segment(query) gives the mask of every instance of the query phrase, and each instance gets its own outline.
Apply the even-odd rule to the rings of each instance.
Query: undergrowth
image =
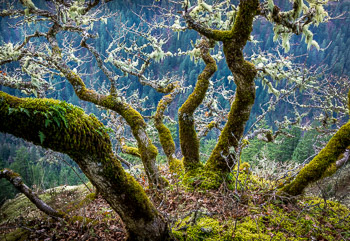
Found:
[[[310,197],[306,196],[293,199],[277,196],[275,187],[279,184],[258,177],[246,170],[241,170],[239,177],[239,189],[236,190],[236,173],[231,173],[223,180],[218,177],[213,178],[216,189],[209,188],[212,183],[207,178],[215,174],[200,170],[200,177],[173,174],[166,168],[162,168],[162,173],[169,181],[169,186],[161,192],[156,192],[148,188],[142,172],[133,174],[140,182],[155,205],[168,221],[175,240],[272,240],[350,240],[350,212],[348,208],[338,203],[317,197]],[[22,199],[13,200],[13,204],[18,210],[17,216],[10,219],[3,219],[0,229],[0,239],[9,240],[17,240],[23,236],[24,240],[45,239],[115,240],[125,240],[125,233],[119,217],[102,198],[86,192],[82,195],[76,192],[64,190],[55,194],[52,199],[46,199],[51,205],[66,212],[72,217],[71,221],[55,220],[44,215],[29,216],[33,210],[27,210],[17,202]]]

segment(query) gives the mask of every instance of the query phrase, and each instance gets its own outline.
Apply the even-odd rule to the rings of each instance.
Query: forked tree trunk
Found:
[[[207,162],[206,168],[223,172],[229,172],[239,158],[234,155],[229,155],[231,146],[237,151],[238,144],[244,133],[245,126],[249,118],[250,114],[255,98],[255,86],[254,79],[257,72],[253,64],[245,60],[243,56],[243,49],[249,38],[252,30],[253,20],[257,12],[259,5],[259,0],[246,0],[239,3],[239,10],[234,25],[231,31],[216,31],[216,35],[214,38],[221,40],[223,43],[223,48],[227,64],[233,75],[236,86],[235,98],[231,106],[227,122],[225,125],[223,130],[220,135],[219,140]]]
[[[56,100],[46,99],[17,98],[0,91],[0,132],[9,133],[43,147],[67,154],[79,165],[81,169],[110,205],[120,216],[125,225],[129,240],[169,240],[169,230],[166,222],[150,201],[141,187],[134,179],[134,178],[124,171],[120,163],[113,154],[110,139],[103,126],[95,117],[86,115],[82,110],[70,104]]]

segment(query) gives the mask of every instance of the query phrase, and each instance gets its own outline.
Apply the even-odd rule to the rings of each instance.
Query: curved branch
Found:
[[[202,72],[199,76],[194,90],[185,102],[181,107],[178,112],[179,120],[179,126],[180,142],[182,153],[184,157],[183,162],[186,169],[190,169],[195,168],[201,165],[199,157],[199,142],[195,128],[193,114],[194,112],[202,102],[205,97],[206,92],[209,86],[209,80],[214,73],[216,72],[217,68],[216,62],[211,56],[209,52],[211,45],[207,40],[203,38],[199,46],[201,52],[201,56],[204,61],[206,66]]]
[[[40,210],[46,214],[50,216],[57,217],[63,217],[64,215],[55,210],[44,202],[44,201],[40,199],[38,195],[34,192],[26,185],[23,182],[21,176],[17,173],[16,173],[9,169],[5,168],[6,169],[0,170],[0,179],[2,178],[6,178],[14,187],[22,193]]]
[[[190,11],[184,11],[183,14],[183,16],[188,26],[188,28],[192,29],[196,31],[202,35],[210,39],[217,41],[222,41],[226,38],[224,37],[229,35],[231,31],[221,31],[208,28],[207,28],[199,23],[195,22],[195,21],[190,15]]]
[[[239,6],[239,10],[238,10],[236,19],[231,30],[216,30],[205,27],[199,23],[195,22],[193,18],[189,15],[190,11],[186,11],[182,14],[187,23],[188,27],[196,31],[209,39],[217,41],[230,41],[234,39],[237,46],[240,45],[239,48],[242,49],[245,45],[247,40],[250,36],[252,29],[252,22],[254,17],[258,14],[259,4],[259,0],[241,0]]]
[[[171,93],[165,96],[159,101],[156,113],[154,116],[154,123],[159,135],[160,142],[169,162],[169,169],[174,172],[177,172],[181,170],[183,166],[181,161],[176,158],[175,153],[176,147],[170,131],[163,123],[164,113],[165,110],[175,98],[177,94],[178,94],[180,90],[180,86],[179,82],[175,82],[174,85],[175,86]]]
[[[57,24],[54,24],[46,36],[52,47],[54,56],[50,60],[55,66],[66,78],[72,86],[77,96],[82,100],[88,101],[97,105],[114,111],[121,115],[126,121],[130,127],[134,136],[137,141],[139,151],[150,186],[154,185],[157,187],[163,187],[167,182],[160,176],[158,168],[156,166],[156,157],[158,154],[158,150],[152,143],[146,132],[146,123],[140,113],[137,111],[130,105],[122,101],[122,99],[114,95],[103,95],[98,93],[93,90],[86,88],[85,84],[78,74],[72,71],[67,64],[62,61],[61,52],[59,48],[55,37],[60,28]]]

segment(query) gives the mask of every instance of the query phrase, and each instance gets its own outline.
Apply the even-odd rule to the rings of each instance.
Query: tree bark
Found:
[[[212,47],[207,39],[202,39],[199,46],[201,53],[201,58],[205,61],[206,66],[202,72],[199,76],[194,90],[185,102],[181,107],[178,112],[179,120],[179,126],[180,144],[183,156],[184,156],[183,163],[186,170],[194,169],[201,166],[199,155],[199,142],[195,128],[195,121],[193,115],[194,112],[202,102],[205,97],[206,92],[209,86],[209,80],[216,71],[217,67],[215,60],[210,56],[209,49]]]
[[[238,144],[243,135],[246,124],[249,118],[250,114],[255,98],[255,86],[254,79],[257,72],[254,65],[243,58],[243,49],[250,36],[253,24],[253,20],[258,10],[259,4],[259,0],[242,0],[239,5],[239,10],[233,27],[231,31],[215,32],[217,38],[222,40],[224,52],[227,64],[234,77],[234,81],[237,87],[235,94],[235,98],[231,106],[228,119],[223,130],[220,135],[219,140],[206,164],[206,168],[223,172],[229,172],[231,167],[235,166],[235,161],[240,159],[229,153],[230,146],[237,150]]]
[[[97,120],[94,116],[88,116],[80,109],[70,104],[58,100],[46,99],[18,98],[0,91],[0,132],[4,132],[9,133],[38,145],[63,153],[67,154],[79,165],[81,169],[110,205],[120,216],[125,225],[128,236],[130,240],[169,240],[169,231],[167,223],[148,198],[142,188],[134,179],[134,178],[124,171],[121,164],[113,154],[110,139],[104,128],[103,124]],[[103,99],[100,101],[107,101]]]
[[[23,183],[21,176],[17,173],[16,173],[9,169],[5,168],[6,169],[0,170],[0,179],[2,178],[6,178],[14,187],[22,193],[40,210],[46,214],[50,216],[57,217],[63,217],[63,215],[58,212],[54,209],[48,205],[42,200],[39,197],[36,193],[31,190],[28,186]]]
[[[183,169],[183,165],[182,161],[178,160],[175,155],[176,148],[175,143],[171,134],[170,130],[164,125],[163,120],[164,116],[164,112],[171,103],[175,98],[179,92],[180,88],[179,83],[175,82],[173,85],[174,87],[172,91],[167,95],[163,96],[159,102],[157,108],[156,113],[154,116],[154,123],[159,135],[160,142],[164,151],[164,152],[167,157],[170,171],[175,173],[179,173]]]

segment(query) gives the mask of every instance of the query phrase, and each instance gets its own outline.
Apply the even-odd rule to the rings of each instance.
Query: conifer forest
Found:
[[[0,0],[0,240],[126,240],[130,241],[265,240],[350,240],[350,0],[63,0]]]

